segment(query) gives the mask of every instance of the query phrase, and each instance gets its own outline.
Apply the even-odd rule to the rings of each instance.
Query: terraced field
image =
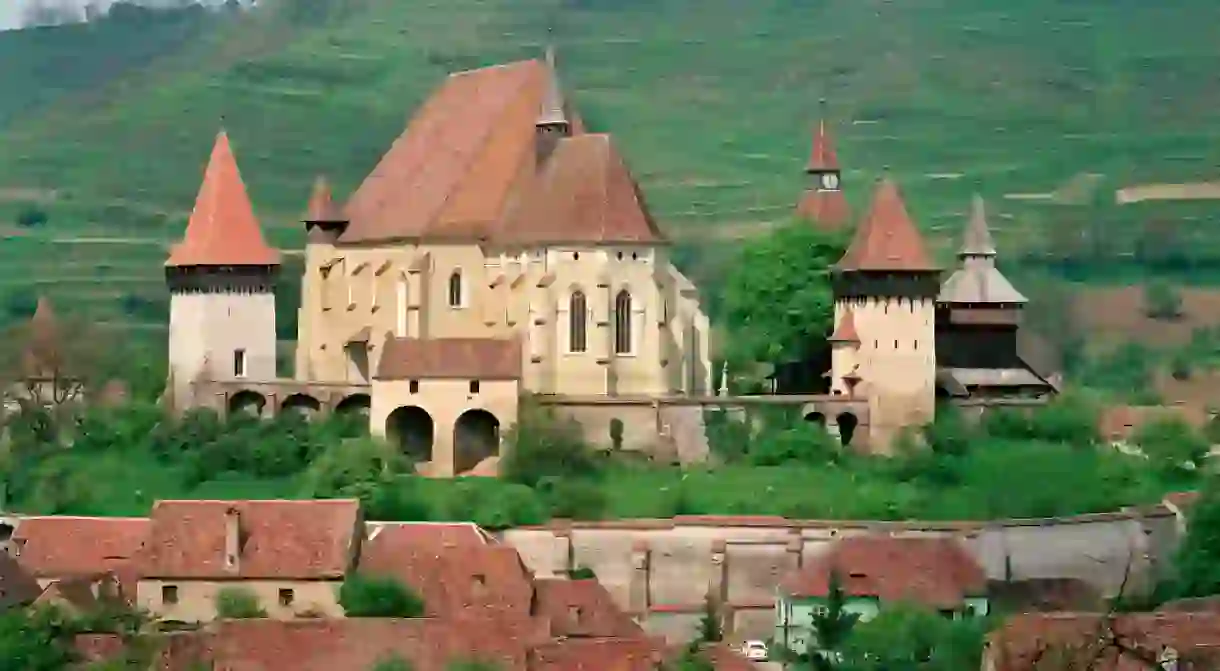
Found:
[[[1215,178],[1220,155],[1214,112],[1220,105],[1220,54],[1213,46],[1220,5],[1202,0],[1158,4],[1128,0],[1032,0],[1005,4],[979,0],[336,0],[322,3],[279,0],[241,17],[161,31],[146,44],[127,32],[123,61],[97,75],[90,68],[37,70],[52,55],[97,60],[102,25],[0,35],[5,68],[0,85],[21,94],[0,111],[0,221],[14,221],[33,206],[51,215],[46,225],[14,232],[0,247],[0,297],[43,291],[92,314],[148,323],[157,319],[129,314],[140,301],[164,302],[159,279],[164,246],[181,232],[214,131],[224,119],[261,216],[277,244],[298,248],[303,239],[296,221],[315,173],[329,172],[341,193],[355,186],[403,126],[411,111],[447,72],[536,55],[548,39],[559,45],[563,78],[591,128],[615,133],[663,225],[686,239],[747,237],[786,217],[799,189],[810,127],[822,113],[834,123],[851,199],[860,204],[868,182],[884,170],[902,181],[920,225],[937,234],[955,233],[971,192],[980,191],[996,205],[995,225],[1005,249],[1055,250],[1061,215],[1044,200],[1004,198],[1013,194],[1049,194],[1084,172],[1101,174],[1102,196],[1126,184],[1200,181]],[[1169,216],[1190,221],[1192,248],[1216,250],[1215,218],[1205,206],[1140,203],[1138,209],[1110,208],[1101,223],[1109,239],[1131,239],[1149,218]],[[35,60],[5,57],[16,52],[44,54]],[[184,35],[181,45],[165,47],[168,34]]]

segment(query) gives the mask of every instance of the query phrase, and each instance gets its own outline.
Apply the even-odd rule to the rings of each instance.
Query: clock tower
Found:
[[[851,215],[850,208],[842,192],[841,173],[836,151],[827,129],[826,123],[823,121],[818,124],[814,137],[811,153],[805,168],[807,184],[797,208],[797,216],[809,220],[828,230],[840,230],[850,223]]]

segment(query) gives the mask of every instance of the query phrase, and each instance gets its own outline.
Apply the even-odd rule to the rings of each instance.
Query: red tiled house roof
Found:
[[[985,657],[995,671],[1040,671],[1044,669],[1087,668],[1091,671],[1145,671],[1156,667],[1174,653],[1178,655],[1177,671],[1202,671],[1220,668],[1220,615],[1213,613],[1147,613],[1111,616],[1075,613],[1020,614],[1009,619],[1003,627],[989,635]]]
[[[940,608],[952,608],[960,605],[965,598],[985,595],[987,587],[986,574],[974,559],[956,540],[949,538],[898,537],[865,535],[845,538],[837,542],[826,555],[786,578],[782,586],[790,595],[798,597],[825,597],[829,595],[831,572],[837,572],[844,594],[857,597],[874,597],[884,601],[913,601]]]
[[[120,570],[136,555],[150,530],[150,521],[145,518],[32,517],[23,519],[17,526],[12,541],[17,550],[17,558],[22,567],[32,575],[39,578],[93,577]]]
[[[363,537],[363,524],[358,500],[277,501],[203,501],[158,501],[153,507],[147,543],[138,558],[137,565],[141,577],[156,579],[227,579],[338,580],[346,574]],[[226,540],[228,515],[231,510],[236,512],[241,538],[238,559],[233,569],[226,568]]]
[[[280,253],[266,244],[242,179],[226,132],[222,130],[216,138],[210,159],[183,240],[172,248],[166,267],[209,266],[279,266]]]
[[[535,614],[549,621],[552,635],[566,637],[628,637],[643,636],[643,630],[633,619],[620,609],[604,586],[595,579],[580,580],[544,579],[535,582]]]
[[[889,179],[881,181],[874,193],[869,212],[859,226],[847,251],[835,266],[838,271],[891,272],[934,272],[940,270],[926,252],[921,235],[910,218],[897,185]]]
[[[381,380],[393,380],[439,378],[468,378],[488,380],[518,380],[522,374],[522,351],[519,339],[471,338],[439,338],[421,339],[396,337],[387,335],[375,378]]]

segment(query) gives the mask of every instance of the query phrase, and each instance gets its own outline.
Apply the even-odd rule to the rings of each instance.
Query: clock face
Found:
[[[821,185],[824,190],[837,190],[839,187],[839,177],[837,173],[824,173],[821,178]]]

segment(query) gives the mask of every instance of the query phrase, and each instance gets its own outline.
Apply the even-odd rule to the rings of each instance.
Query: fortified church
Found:
[[[265,242],[226,134],[217,137],[185,235],[165,264],[171,296],[169,389],[173,405],[270,414],[283,411],[367,413],[370,429],[397,442],[435,476],[494,471],[502,432],[516,422],[522,398],[530,396],[579,421],[595,443],[662,452],[686,462],[706,457],[703,406],[721,404],[713,387],[709,324],[696,289],[670,261],[669,243],[652,218],[636,182],[609,135],[587,132],[562,93],[551,51],[547,57],[453,74],[435,91],[357,190],[344,203],[335,202],[324,178],[316,183],[303,222],[307,235],[292,377],[278,376],[274,286],[282,255]],[[1043,394],[1051,385],[996,342],[1014,341],[1023,299],[999,273],[980,204],[971,220],[959,270],[943,285],[894,184],[883,181],[835,274],[835,330],[828,392],[808,399],[809,415],[861,425],[860,441],[881,450],[898,428],[930,420],[937,395]],[[846,226],[850,217],[834,152],[824,125],[819,128],[807,171],[814,180],[797,209],[827,225]]]

